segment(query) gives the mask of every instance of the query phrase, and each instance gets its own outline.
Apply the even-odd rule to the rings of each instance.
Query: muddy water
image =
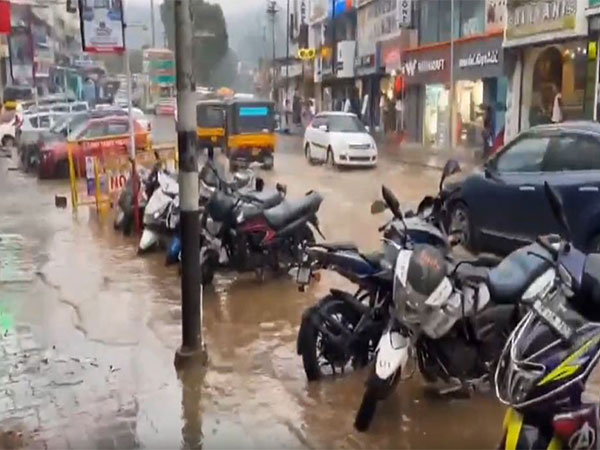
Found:
[[[431,399],[417,375],[402,385],[393,397],[380,406],[371,430],[362,436],[353,430],[352,423],[363,392],[364,372],[310,385],[305,380],[301,360],[295,352],[295,341],[302,311],[333,286],[347,287],[347,283],[330,274],[304,294],[285,276],[258,282],[253,275],[220,274],[204,294],[204,329],[210,360],[207,371],[185,373],[178,380],[172,365],[173,354],[180,342],[179,278],[175,269],[165,268],[162,253],[142,258],[135,256],[135,241],[114,233],[109,219],[101,220],[84,208],[74,217],[67,211],[53,209],[53,193],[65,191],[62,183],[38,183],[12,172],[8,187],[16,195],[0,199],[0,222],[2,233],[13,233],[25,237],[28,257],[33,268],[32,287],[21,289],[19,306],[11,306],[18,322],[30,326],[38,340],[62,353],[93,358],[101,368],[119,368],[109,375],[85,368],[80,375],[85,382],[88,404],[96,410],[92,420],[84,416],[70,416],[69,426],[83,425],[93,437],[112,434],[126,422],[131,444],[151,447],[198,446],[225,448],[253,447],[258,448],[491,448],[498,440],[503,410],[492,396],[479,396],[468,401]],[[377,229],[387,217],[369,215],[370,202],[379,197],[382,182],[389,186],[400,198],[403,206],[415,205],[426,192],[435,192],[440,172],[382,163],[375,170],[338,172],[324,167],[311,167],[291,148],[277,155],[275,171],[264,175],[269,183],[279,181],[288,185],[288,197],[296,197],[313,188],[326,197],[319,215],[327,240],[355,242],[366,250],[376,250],[379,244]],[[118,397],[118,409],[104,397]],[[33,206],[24,214],[23,203]],[[77,386],[70,388],[70,394],[79,392]],[[56,394],[59,404],[64,394]]]

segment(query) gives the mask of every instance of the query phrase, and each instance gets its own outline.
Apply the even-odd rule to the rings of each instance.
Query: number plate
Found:
[[[302,284],[304,285],[309,284],[310,277],[311,275],[311,271],[309,267],[299,267],[297,277],[297,282],[298,284]]]
[[[255,149],[253,150],[252,151],[252,155],[255,156],[259,155],[260,151],[259,149]]]
[[[562,304],[561,299],[557,294],[551,299],[546,301],[540,300],[535,301],[533,305],[533,309],[539,317],[540,317],[556,332],[562,337],[568,341],[574,333],[573,329],[561,316],[561,308],[565,308]]]

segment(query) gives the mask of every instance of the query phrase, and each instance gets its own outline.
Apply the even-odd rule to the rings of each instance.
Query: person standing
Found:
[[[559,123],[563,121],[563,110],[562,95],[560,91],[554,86],[555,95],[554,95],[551,119],[553,123]]]

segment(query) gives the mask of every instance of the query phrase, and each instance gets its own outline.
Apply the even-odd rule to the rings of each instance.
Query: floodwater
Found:
[[[9,160],[0,160],[0,330],[5,332],[0,344],[6,358],[0,364],[0,386],[13,393],[10,404],[0,392],[0,449],[3,434],[16,430],[23,446],[69,447],[309,448],[493,448],[498,443],[503,410],[490,393],[467,400],[441,400],[430,397],[418,375],[402,384],[391,398],[380,404],[371,430],[363,435],[353,430],[354,415],[362,397],[366,370],[338,379],[308,384],[295,346],[301,313],[333,286],[349,287],[344,280],[329,274],[303,294],[288,277],[268,277],[261,283],[252,275],[219,274],[204,294],[204,332],[209,358],[207,369],[177,375],[173,366],[174,352],[181,343],[179,278],[176,269],[164,267],[164,254],[137,257],[135,240],[113,232],[110,218],[101,219],[84,207],[77,214],[54,208],[54,194],[66,194],[66,182],[40,182],[15,171],[7,172]],[[305,163],[297,138],[283,138],[272,173],[261,172],[269,184],[286,183],[290,199],[314,188],[326,198],[319,213],[324,235],[331,241],[353,241],[366,251],[379,248],[378,228],[387,216],[370,216],[370,203],[379,197],[382,182],[399,196],[403,207],[413,206],[427,193],[434,193],[441,173],[381,160],[377,169],[338,171]]]

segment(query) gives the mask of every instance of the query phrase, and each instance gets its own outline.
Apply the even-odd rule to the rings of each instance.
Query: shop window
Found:
[[[460,5],[460,37],[466,37],[479,34],[483,34],[485,30],[485,0],[462,0],[456,3]]]
[[[438,42],[439,40],[439,0],[421,0],[420,5],[420,25],[419,29],[420,33],[420,43],[423,44]]]
[[[551,138],[538,136],[528,136],[520,139],[515,142],[496,159],[496,169],[500,172],[539,172],[542,168],[542,163]]]
[[[595,138],[588,136],[579,135],[577,136],[565,136],[553,139],[550,144],[544,160],[543,169],[547,172],[572,171],[600,170],[600,142]]]

